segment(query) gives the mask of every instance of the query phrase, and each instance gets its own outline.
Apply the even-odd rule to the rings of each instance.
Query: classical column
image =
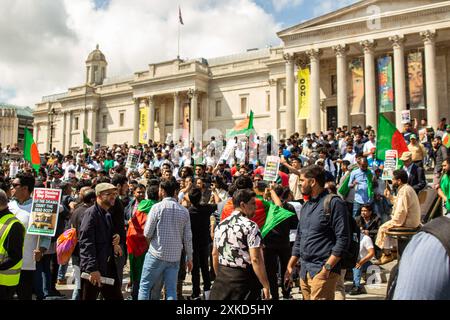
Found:
[[[175,92],[173,95],[174,97],[174,101],[173,120],[173,127],[172,136],[174,143],[178,143],[177,142],[179,138],[179,133],[178,135],[180,120],[180,99],[179,92]]]
[[[89,110],[90,128],[89,133],[89,137],[95,148],[96,139],[97,125],[97,113],[98,109],[96,106],[92,106]]]
[[[290,137],[294,133],[295,129],[295,105],[294,107],[295,101],[295,83],[294,66],[295,68],[294,59],[294,54],[284,54],[284,58],[286,62],[286,122],[286,137]]]
[[[134,102],[133,109],[134,114],[133,119],[133,137],[132,144],[136,146],[137,145],[139,144],[140,138],[140,102],[139,98],[133,98],[133,104]]]
[[[322,53],[321,50],[313,49],[307,51],[308,57],[309,55],[311,68],[310,85],[311,86],[310,91],[311,102],[310,103],[310,120],[311,128],[307,128],[309,133],[316,133],[320,132],[321,128],[321,115],[320,92],[320,57]]]
[[[38,131],[38,127],[36,122],[33,122],[33,138],[36,143],[38,143],[38,134],[37,136]]]
[[[61,133],[62,137],[61,138],[60,148],[59,149],[64,155],[67,154],[66,149],[66,130],[67,112],[65,111],[61,111],[62,115],[62,119],[61,120],[62,124]]]
[[[154,140],[155,122],[155,115],[154,96],[149,96],[148,99],[148,112],[147,139],[149,139]]]
[[[72,112],[70,111],[67,112],[68,122],[68,126],[66,126],[66,130],[65,135],[66,135],[66,139],[65,143],[66,143],[65,147],[65,151],[67,154],[70,150],[72,141],[72,125],[73,121],[72,116]]]
[[[342,127],[345,125],[349,126],[348,96],[347,98],[347,55],[348,47],[345,45],[339,45],[332,47],[336,55],[337,63],[337,109],[338,127]]]
[[[438,99],[436,69],[436,51],[435,44],[436,32],[428,30],[420,33],[420,34],[424,42],[425,52],[425,61],[426,95],[427,114],[428,124],[432,126],[433,128],[437,128],[439,121],[439,114]]]
[[[365,40],[360,43],[364,50],[364,66],[365,88],[365,100],[366,122],[365,126],[371,125],[376,131],[377,127],[377,115],[376,92],[375,70],[374,55],[374,50],[376,46],[376,42],[372,40]]]
[[[189,130],[190,140],[193,140],[197,142],[198,138],[197,130],[198,122],[198,91],[193,89],[190,89],[188,93],[189,97],[191,100],[190,107],[189,126]]]
[[[402,111],[407,110],[406,99],[406,82],[404,54],[404,36],[394,35],[396,36],[389,37],[389,39],[392,43],[394,52],[394,76],[395,85],[394,83],[395,93],[395,104],[396,122],[396,126],[400,131],[402,128]]]

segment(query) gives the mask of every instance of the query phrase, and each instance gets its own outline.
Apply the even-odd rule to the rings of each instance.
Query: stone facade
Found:
[[[296,131],[301,133],[326,130],[330,127],[359,124],[376,126],[378,115],[376,58],[390,54],[393,60],[395,99],[395,110],[385,114],[401,127],[401,111],[408,109],[406,55],[411,52],[421,51],[424,57],[426,109],[412,111],[412,117],[427,117],[430,125],[436,125],[440,117],[450,118],[449,98],[450,84],[450,1],[408,0],[398,1],[366,0],[292,27],[277,33],[284,45],[278,47],[252,51],[230,56],[210,59],[174,60],[150,64],[148,69],[123,78],[106,79],[106,58],[97,47],[86,60],[86,84],[69,89],[66,93],[44,97],[35,110],[35,139],[41,152],[49,150],[49,112],[52,108],[56,111],[55,130],[52,141],[54,147],[64,152],[82,146],[82,133],[84,129],[91,141],[104,145],[127,142],[132,144],[149,139],[161,141],[184,137],[187,130],[198,140],[208,141],[210,136],[223,134],[252,109],[255,115],[254,124],[259,134],[270,133],[276,136],[286,136]],[[359,57],[364,63],[365,109],[359,114],[351,114],[349,102],[348,62]],[[297,119],[298,102],[297,71],[300,65],[309,66],[311,74],[310,95],[310,112],[307,120]]]
[[[23,148],[24,132],[25,126],[31,133],[33,129],[33,125],[32,109],[28,107],[22,107],[14,105],[0,103],[0,141],[1,149],[8,146],[8,145],[12,147],[16,145],[21,149]]]

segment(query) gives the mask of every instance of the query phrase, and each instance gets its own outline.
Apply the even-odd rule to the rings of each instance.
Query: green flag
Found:
[[[250,115],[245,119],[236,124],[234,128],[225,136],[229,138],[239,135],[244,135],[249,136],[250,134],[255,132],[255,130],[253,126],[253,111],[250,111]]]
[[[351,172],[348,172],[347,175],[342,184],[338,190],[338,193],[342,195],[344,197],[346,197],[350,191],[350,189],[349,185]],[[368,189],[367,191],[369,199],[373,199],[374,195],[373,186],[373,175],[371,171],[367,170],[366,174],[367,178]],[[351,171],[357,170],[359,168],[355,168]]]
[[[261,234],[263,238],[275,227],[282,222],[287,219],[295,215],[296,214],[274,204],[274,203],[263,200],[262,197],[257,196],[263,203],[266,212],[266,216],[264,224],[261,230]]]
[[[30,162],[35,171],[38,172],[41,164],[40,157],[36,143],[35,143],[32,135],[29,130],[26,127],[24,130],[24,159],[29,162]]]
[[[83,144],[90,145],[88,146],[93,146],[92,142],[89,139],[86,134],[84,130],[83,131]]]

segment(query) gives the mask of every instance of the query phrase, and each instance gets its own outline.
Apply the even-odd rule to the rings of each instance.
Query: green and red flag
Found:
[[[385,160],[385,152],[388,150],[397,150],[399,159],[404,152],[408,152],[409,150],[403,136],[393,123],[390,122],[384,115],[380,114],[379,117],[378,132],[378,136],[376,148],[376,158],[383,161]]]
[[[30,162],[35,171],[38,172],[41,164],[39,151],[31,133],[30,132],[26,127],[24,130],[24,159],[29,162]]]
[[[442,143],[446,148],[450,148],[450,135],[447,133],[445,133],[442,139]]]
[[[249,136],[250,134],[255,132],[253,125],[253,111],[250,111],[250,115],[245,119],[236,124],[234,128],[229,132],[228,132],[226,136],[227,138],[231,138],[235,136],[242,135]]]
[[[158,201],[150,200],[142,200],[139,204],[135,213],[131,218],[129,222],[126,238],[127,251],[130,259],[130,276],[131,280],[135,281],[139,280],[141,274],[146,252],[147,252],[149,246],[144,235],[144,229],[146,222],[147,216],[153,205]]]
[[[250,219],[256,223],[260,229],[263,239],[272,229],[285,220],[296,214],[270,202],[264,200],[257,196],[256,201],[256,208],[254,217]],[[231,214],[235,209],[232,202],[232,199],[229,199],[223,208],[220,221],[222,221],[231,215]]]

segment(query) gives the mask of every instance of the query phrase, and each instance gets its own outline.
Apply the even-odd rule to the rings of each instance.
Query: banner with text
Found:
[[[386,112],[390,112],[394,111],[394,99],[393,76],[393,65],[391,56],[385,56],[377,59],[378,82],[379,98],[379,112],[383,113]]]
[[[299,100],[298,98],[299,103],[298,118],[301,119],[308,119],[309,117],[310,94],[310,72],[308,66],[307,68],[298,70],[298,90]]]
[[[132,149],[132,147],[129,151],[125,167],[128,169],[132,169],[132,170],[136,169],[141,155],[141,151],[136,149]]]
[[[148,115],[148,111],[147,108],[143,107],[145,108],[140,108],[139,114],[140,112],[139,131],[139,143],[144,144],[148,143],[147,134],[147,124],[148,120],[147,119]]]

